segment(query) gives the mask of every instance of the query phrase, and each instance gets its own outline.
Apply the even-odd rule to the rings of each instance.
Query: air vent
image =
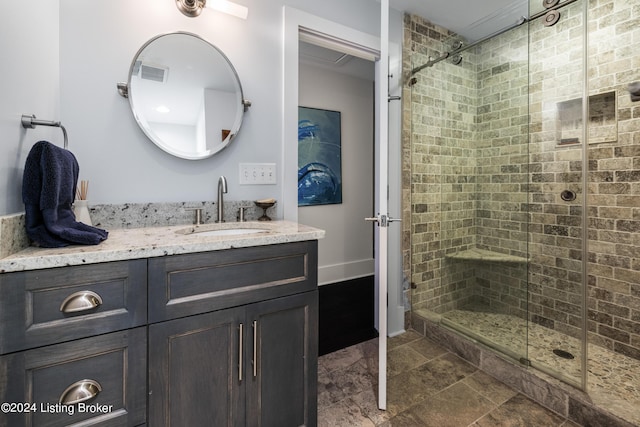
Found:
[[[165,82],[167,78],[168,72],[168,68],[159,67],[141,63],[138,61],[134,64],[133,75],[139,75],[141,79],[144,79],[159,82]]]
[[[146,65],[142,64],[141,69],[141,75],[140,73],[141,78],[158,82],[165,82],[166,69],[159,68]]]

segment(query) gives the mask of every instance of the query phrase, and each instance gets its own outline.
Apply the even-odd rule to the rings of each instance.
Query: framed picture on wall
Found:
[[[298,120],[298,206],[305,206],[335,204],[342,204],[341,142],[341,112],[335,111],[305,107],[299,107]]]

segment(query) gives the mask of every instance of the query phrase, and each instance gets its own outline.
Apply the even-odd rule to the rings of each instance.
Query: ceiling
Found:
[[[465,37],[469,41],[474,41],[484,38],[501,30],[515,25],[522,16],[529,17],[529,0],[390,0],[390,7],[399,11],[418,15],[433,23],[450,30]]]
[[[301,63],[305,63],[316,67],[325,68],[337,72],[372,81],[374,81],[375,75],[375,71],[373,62],[358,58],[350,55],[309,43],[300,41],[299,46],[299,59]]]
[[[529,16],[529,0],[390,0],[390,7],[403,13],[408,13],[420,16],[435,24],[448,29],[463,36],[468,43],[482,39],[506,28],[514,26],[524,16]],[[374,81],[374,68],[371,62],[309,43],[301,42],[299,54],[301,62]]]

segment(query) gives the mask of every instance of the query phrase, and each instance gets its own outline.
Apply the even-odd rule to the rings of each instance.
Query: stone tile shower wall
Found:
[[[476,53],[465,52],[463,62],[457,66],[444,61],[418,74],[415,86],[405,86],[403,139],[404,267],[413,282],[412,309],[442,313],[488,295],[491,304],[522,316],[526,305],[521,272],[504,266],[481,270],[482,263],[457,260],[453,271],[447,255],[472,246],[529,258],[529,308],[531,321],[579,337],[583,286],[582,269],[582,145],[581,100],[583,80],[581,2],[563,9],[561,22],[550,28],[532,22],[528,50],[526,30],[517,29],[484,44]],[[591,0],[589,4],[589,76],[590,110],[588,156],[588,325],[590,341],[640,360],[640,103],[631,103],[626,86],[640,79],[640,3],[634,1]],[[451,34],[417,16],[405,16],[405,76],[410,69],[443,52]],[[578,199],[567,202],[559,197],[565,188],[576,192]],[[503,293],[493,294],[505,280]]]
[[[410,218],[413,268],[412,280],[416,288],[413,294],[413,308],[442,313],[474,304],[475,308],[490,307],[492,311],[515,314],[522,317],[526,315],[526,264],[510,262],[481,262],[468,251],[478,249],[526,260],[527,247],[526,212],[528,172],[527,140],[528,110],[527,84],[528,80],[526,31],[520,31],[517,40],[506,37],[495,38],[481,50],[477,49],[466,51],[460,64],[443,61],[416,75],[416,82],[408,93],[412,102],[405,115],[413,114],[412,132],[405,133],[405,157],[412,174],[405,174],[406,186],[411,189]],[[412,46],[413,67],[420,65],[450,49],[452,34],[415,16],[407,16],[406,46]]]
[[[589,2],[589,87],[591,99],[596,95],[613,92],[617,103],[615,110],[617,117],[617,138],[614,142],[589,144],[589,199],[588,312],[590,341],[636,359],[640,359],[640,102],[632,103],[627,88],[629,83],[640,80],[640,5],[639,1],[599,0]],[[592,128],[605,128],[606,123],[589,123]]]
[[[527,319],[527,231],[528,217],[527,194],[529,177],[528,136],[528,40],[526,28],[520,27],[505,34],[495,37],[476,48],[476,75],[479,100],[476,119],[477,126],[475,152],[477,165],[476,178],[476,195],[478,202],[476,214],[477,227],[476,247],[491,253],[508,255],[502,262],[479,262],[476,271],[477,293],[483,306],[489,306],[492,312],[511,314]],[[521,262],[505,262],[514,258]]]
[[[582,247],[584,232],[582,220],[582,144],[582,99],[584,91],[584,22],[581,4],[578,2],[561,10],[561,19],[555,26],[545,27],[540,21],[529,24],[530,40],[530,170],[531,174],[530,201],[530,270],[529,274],[530,320],[548,328],[560,331],[576,338],[581,338],[584,291],[582,268]],[[564,201],[561,196],[564,190],[573,191],[576,196],[575,201]]]
[[[475,202],[472,189],[467,187],[467,194],[453,194],[453,185],[469,187],[473,182],[461,182],[475,179],[475,163],[472,146],[476,104],[474,72],[467,61],[460,67],[446,63],[416,75],[417,81],[410,89],[406,84],[403,99],[412,101],[403,103],[403,165],[404,217],[405,274],[410,274],[413,289],[412,298],[412,310],[428,309],[440,313],[448,311],[467,301],[471,296],[473,285],[473,267],[469,264],[455,271],[455,278],[444,266],[448,239],[467,246],[475,244]],[[418,17],[406,15],[405,20],[405,72],[428,61],[429,57],[435,57],[449,48],[445,44],[451,33]],[[443,206],[457,205],[456,219],[443,216]]]
[[[588,254],[587,277],[589,341],[640,360],[640,179],[640,105],[631,104],[627,84],[640,78],[640,53],[634,49],[640,39],[640,2],[610,1],[590,1],[588,16],[588,83],[589,93],[587,214],[588,218]],[[531,181],[530,311],[532,321],[576,337],[580,336],[583,287],[582,266],[582,147],[585,142],[582,134],[583,54],[583,18],[580,3],[565,9],[559,24],[550,28],[532,24],[530,28],[531,166]],[[576,192],[576,201],[563,201],[559,195],[566,189]]]

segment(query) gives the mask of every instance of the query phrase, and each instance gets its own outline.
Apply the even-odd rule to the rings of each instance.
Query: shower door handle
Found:
[[[401,219],[397,218],[390,217],[386,215],[379,215],[376,217],[366,217],[364,221],[377,222],[379,227],[388,227],[389,222],[401,222]]]

